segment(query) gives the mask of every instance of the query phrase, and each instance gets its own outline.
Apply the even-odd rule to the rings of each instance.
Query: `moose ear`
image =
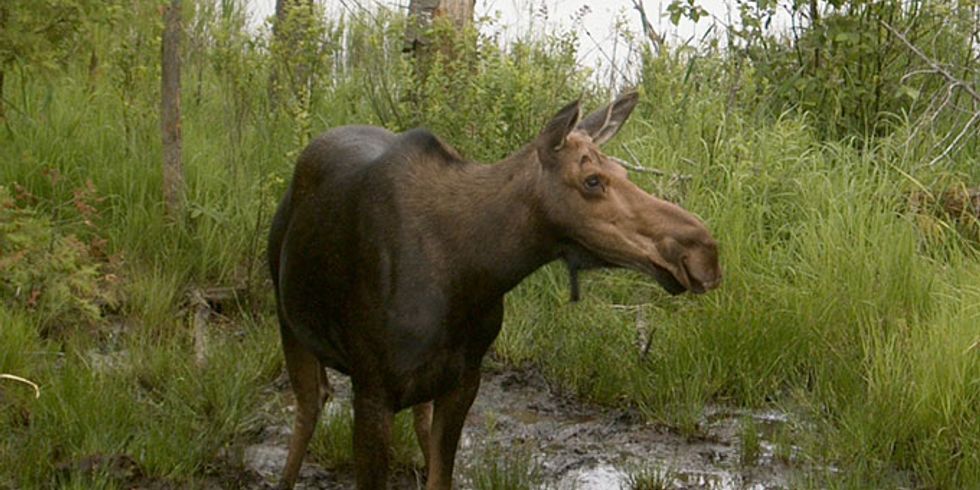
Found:
[[[639,100],[639,94],[635,91],[630,91],[620,95],[613,103],[590,114],[578,124],[578,128],[589,134],[597,145],[602,145],[615,136],[632,112]]]
[[[558,150],[562,148],[569,133],[575,129],[580,117],[580,101],[576,100],[562,108],[545,127],[541,132],[537,139],[541,145],[549,149]]]

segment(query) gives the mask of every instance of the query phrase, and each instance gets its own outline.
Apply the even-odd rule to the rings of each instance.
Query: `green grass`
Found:
[[[622,486],[623,490],[668,490],[673,487],[675,477],[670,469],[657,466],[638,466],[629,469]]]
[[[540,462],[536,460],[532,451],[522,446],[504,448],[487,446],[475,455],[474,461],[469,462],[463,476],[468,483],[468,487],[477,490],[528,490],[539,488],[542,482]]]
[[[353,410],[349,399],[337,405],[330,405],[331,410],[325,410],[310,444],[309,453],[314,461],[328,468],[352,468],[354,463],[353,446]],[[393,468],[402,468],[411,469],[424,467],[422,454],[415,434],[411,410],[405,410],[396,414],[392,427],[391,452],[391,463]]]
[[[740,420],[739,427],[739,464],[744,468],[748,468],[756,465],[762,454],[762,448],[759,433],[755,423],[751,417],[744,417]]]
[[[263,256],[265,229],[298,150],[312,134],[336,124],[387,121],[391,128],[428,123],[470,156],[490,161],[529,137],[563,99],[591,92],[560,37],[503,49],[484,41],[471,64],[442,72],[426,86],[428,104],[413,113],[406,90],[413,73],[392,51],[399,20],[386,19],[382,30],[354,18],[342,42],[362,50],[364,61],[337,60],[306,107],[288,96],[277,106],[270,103],[264,79],[272,63],[261,51],[245,53],[252,75],[219,70],[203,56],[185,72],[184,120],[187,212],[176,224],[162,218],[154,44],[142,46],[146,75],[123,87],[115,78],[120,47],[103,41],[104,77],[86,86],[87,66],[71,61],[61,73],[8,72],[5,96],[14,106],[0,132],[0,183],[11,196],[27,191],[14,205],[28,214],[6,219],[41,227],[24,244],[37,260],[19,269],[0,255],[0,274],[49,293],[72,278],[78,285],[60,291],[48,308],[28,305],[23,294],[6,291],[0,299],[0,371],[30,379],[42,386],[39,400],[26,385],[0,379],[0,487],[126,488],[111,472],[82,472],[76,462],[91,456],[129,455],[150,478],[199,485],[263,427],[285,421],[271,409],[280,399],[270,386],[283,370]],[[905,126],[868,144],[818,140],[806,114],[769,115],[751,101],[766,94],[744,74],[730,74],[721,58],[688,59],[673,54],[648,61],[640,86],[644,102],[608,152],[626,157],[628,147],[646,165],[691,177],[682,184],[647,175],[633,176],[646,189],[674,197],[706,220],[721,245],[724,284],[709,295],[669,297],[644,276],[624,271],[589,272],[583,277],[583,302],[569,305],[567,273],[557,265],[544,267],[508,296],[505,326],[494,348],[509,365],[538,367],[554,385],[594,403],[636,406],[648,419],[697,436],[705,405],[784,408],[803,422],[782,444],[802,446],[801,484],[822,488],[976,488],[980,483],[980,264],[977,259],[977,223],[909,210],[910,192],[978,182],[975,143],[944,167],[926,167],[933,137]],[[195,365],[192,325],[185,305],[188,288],[214,285],[245,287],[248,297],[241,310],[226,312],[231,321],[212,326],[208,366]],[[324,418],[313,444],[312,457],[329,466],[350,463],[350,413],[345,409]],[[526,461],[489,453],[468,477],[480,488],[528,488]],[[398,416],[396,461],[419,462],[408,415]],[[404,121],[376,108],[379,86],[367,83],[382,67]],[[48,273],[49,258],[70,236],[83,246]],[[729,106],[727,82],[738,77],[755,93]],[[638,311],[652,340],[648,353],[638,332]],[[90,179],[96,192],[85,196],[94,213],[77,205]],[[95,359],[123,359],[114,367],[99,367]],[[28,273],[40,271],[50,280],[39,282]],[[0,235],[0,251],[12,241]],[[118,296],[107,306],[105,292]]]

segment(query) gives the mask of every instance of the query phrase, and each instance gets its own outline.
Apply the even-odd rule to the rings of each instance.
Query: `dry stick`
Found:
[[[667,174],[663,171],[656,169],[645,167],[639,164],[640,159],[637,156],[628,146],[624,145],[624,149],[633,160],[634,164],[632,165],[620,159],[616,159],[616,162],[628,169],[631,170],[643,173],[650,173],[659,176],[666,176]]]
[[[0,379],[8,379],[14,381],[26,384],[30,386],[34,389],[35,394],[35,398],[40,398],[40,391],[39,386],[35,383],[25,378],[14,375],[3,373],[5,374],[0,374]]]
[[[637,165],[631,164],[621,159],[614,157],[610,157],[611,161],[612,160],[621,166],[629,170],[641,173],[647,173],[662,177],[667,175],[664,172],[656,169],[644,167]]]
[[[641,335],[645,330],[646,338],[641,354],[641,358],[646,358],[648,355],[651,348],[654,337],[654,332],[653,328],[649,328],[646,317],[645,308],[641,307],[637,309],[636,320],[636,324],[638,331]]]
[[[624,145],[623,148],[630,156],[634,163],[631,164],[621,159],[615,158],[613,159],[626,169],[642,173],[647,173],[662,177],[671,177],[681,181],[691,180],[692,176],[684,174],[668,174],[667,172],[654,168],[643,166],[639,164],[640,159],[638,157],[629,146]]]

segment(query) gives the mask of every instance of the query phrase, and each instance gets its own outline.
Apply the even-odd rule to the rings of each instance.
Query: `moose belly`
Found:
[[[489,332],[478,332],[484,335],[479,335],[467,328],[466,334],[450,338],[443,338],[438,341],[416,343],[410,347],[398,350],[389,359],[392,376],[389,377],[388,389],[398,409],[404,408],[435,399],[459,387],[467,373],[480,369],[484,356],[499,330],[499,322],[498,327]]]
[[[470,362],[460,353],[440,352],[435,354],[423,363],[408,371],[404,371],[389,384],[389,389],[394,398],[396,409],[402,409],[435,399],[453,390],[459,386],[464,373],[469,369],[479,369],[480,361]]]

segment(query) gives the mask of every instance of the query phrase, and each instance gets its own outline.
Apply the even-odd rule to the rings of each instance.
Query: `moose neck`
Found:
[[[451,229],[437,231],[443,238],[456,280],[461,282],[471,293],[503,294],[515,286],[524,278],[546,263],[557,258],[557,243],[551,229],[540,214],[536,190],[542,175],[533,149],[527,148],[493,165],[464,164],[454,169],[452,178],[444,181],[444,187],[437,194],[447,199],[439,199],[435,206],[443,217],[440,221]]]

